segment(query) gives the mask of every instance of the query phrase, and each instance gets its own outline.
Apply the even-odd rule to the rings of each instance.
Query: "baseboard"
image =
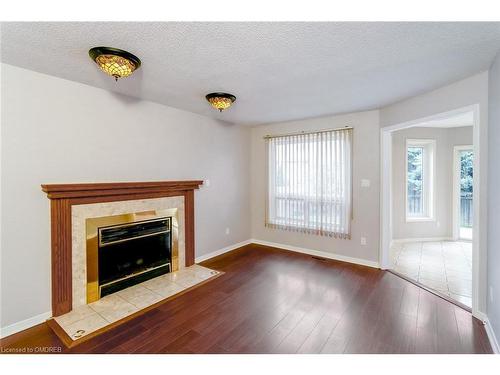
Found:
[[[414,238],[394,239],[390,242],[392,243],[399,243],[418,242],[427,242],[448,241],[453,241],[453,237],[428,237],[426,238]]]
[[[24,320],[19,322],[14,323],[5,327],[2,327],[0,331],[0,338],[4,338],[11,335],[32,327],[36,325],[40,324],[44,322],[52,316],[52,312],[49,311]]]
[[[486,316],[486,319],[484,319],[485,325],[485,329],[491,345],[492,349],[495,354],[500,354],[500,346],[495,334],[491,326],[489,319]]]
[[[260,240],[256,239],[251,239],[250,242],[256,244],[273,247],[286,250],[312,255],[329,259],[337,260],[371,267],[376,268],[380,268],[379,264],[378,262],[366,260],[358,258],[350,257],[333,253],[299,247],[283,244],[265,241]]]
[[[217,256],[221,255],[225,253],[236,249],[249,244],[251,243],[251,240],[247,240],[240,242],[226,247],[209,253],[195,258],[195,262],[198,263]]]

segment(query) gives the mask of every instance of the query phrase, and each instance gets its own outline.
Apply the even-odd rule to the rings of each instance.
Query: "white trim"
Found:
[[[455,240],[459,240],[460,232],[460,227],[459,229],[460,221],[460,157],[460,151],[470,150],[474,151],[473,145],[456,145],[453,149],[453,190],[452,213],[453,237]]]
[[[495,334],[492,328],[489,320],[487,316],[485,316],[485,319],[483,319],[485,326],[484,326],[493,351],[496,354],[500,354],[500,346]]]
[[[479,266],[483,261],[483,255],[486,254],[485,247],[485,234],[480,231],[485,224],[487,215],[485,201],[486,197],[480,197],[481,185],[481,175],[486,174],[488,170],[480,170],[481,159],[487,157],[486,152],[480,149],[482,129],[488,124],[480,122],[480,111],[479,104],[474,104],[465,107],[385,127],[380,128],[381,156],[381,180],[380,203],[381,207],[380,230],[380,264],[382,269],[390,268],[389,254],[392,235],[392,219],[391,184],[392,154],[392,131],[413,127],[425,122],[447,118],[468,112],[473,112],[474,177],[473,186],[474,216],[472,249],[473,247],[472,274],[472,312],[475,317],[479,311],[480,301],[480,287],[484,289],[486,285],[480,285],[480,271]],[[480,216],[480,206],[484,211]]]
[[[199,263],[208,259],[221,255],[225,253],[236,249],[242,247],[251,243],[251,240],[247,240],[240,242],[226,247],[209,253],[195,258],[195,263]]]
[[[358,258],[350,257],[332,253],[316,250],[293,246],[279,243],[264,241],[256,239],[249,239],[213,252],[195,258],[195,262],[198,263],[204,261],[231,251],[252,243],[265,246],[273,247],[289,251],[291,251],[337,260],[376,268],[380,268],[379,263],[374,261],[370,261]]]
[[[361,265],[376,268],[380,268],[379,263],[375,261],[364,260],[364,259],[350,257],[333,253],[310,249],[283,244],[259,240],[257,239],[251,239],[250,242],[255,244],[272,247],[285,250],[302,253],[325,258]]]
[[[392,177],[392,133],[386,128],[381,128],[380,142],[381,158],[380,179],[381,183],[380,196],[380,249],[379,247],[380,266],[383,270],[391,268],[390,253],[392,234]]]
[[[428,237],[424,238],[413,238],[393,239],[392,242],[395,243],[400,243],[419,242],[434,242],[447,241],[451,241],[454,239],[451,237]]]
[[[11,335],[27,329],[39,324],[44,323],[48,319],[52,317],[52,313],[53,312],[49,311],[21,321],[12,324],[1,328],[0,333],[0,338],[4,338]]]

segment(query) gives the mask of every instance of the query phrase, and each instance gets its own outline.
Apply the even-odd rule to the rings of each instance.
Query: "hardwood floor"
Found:
[[[257,245],[250,245],[202,263],[206,267],[224,271],[224,275],[149,312],[69,350],[60,341],[45,323],[1,340],[0,345],[4,353],[15,348],[61,347],[63,353],[350,353],[492,353],[483,324],[468,312],[390,273],[367,267],[329,260],[324,260],[305,255]]]

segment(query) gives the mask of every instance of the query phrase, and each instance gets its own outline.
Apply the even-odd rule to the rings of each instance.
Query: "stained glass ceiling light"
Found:
[[[141,63],[140,59],[134,55],[126,51],[109,47],[96,47],[89,50],[89,55],[94,62],[98,65],[100,69],[109,75],[114,77],[116,81],[120,78],[127,77],[140,67]]]
[[[211,93],[205,96],[208,102],[212,105],[212,107],[220,111],[221,113],[224,109],[225,110],[231,106],[237,98],[234,95],[226,93]]]

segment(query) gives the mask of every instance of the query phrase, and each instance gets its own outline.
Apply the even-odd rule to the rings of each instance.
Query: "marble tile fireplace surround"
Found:
[[[194,190],[199,188],[203,181],[176,181],[42,185],[42,189],[51,201],[52,309],[53,319],[48,323],[67,345],[91,333],[95,333],[109,325],[125,319],[165,299],[212,278],[216,277],[219,273],[194,264]],[[89,261],[96,257],[89,256],[89,244],[88,225],[95,225],[102,219],[113,221],[125,216],[143,218],[169,217],[167,222],[171,227],[170,237],[172,252],[169,273],[143,280],[138,279],[134,286],[127,285],[112,293],[101,298],[89,292],[92,285],[93,264]]]

